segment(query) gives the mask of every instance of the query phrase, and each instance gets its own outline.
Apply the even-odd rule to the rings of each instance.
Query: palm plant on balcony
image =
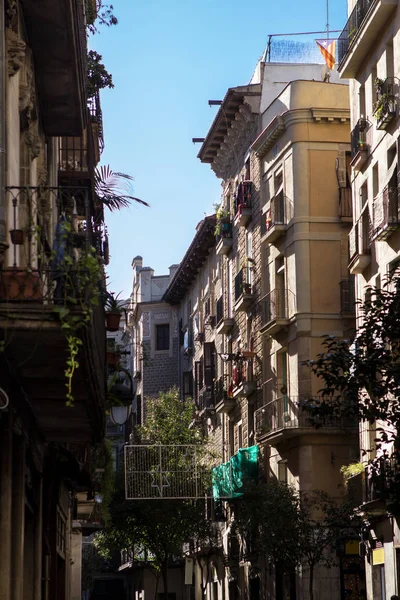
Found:
[[[105,292],[105,296],[106,326],[108,331],[113,332],[118,331],[120,323],[122,313],[125,312],[125,301],[119,299],[121,292],[115,296],[113,293]]]
[[[120,210],[129,207],[132,202],[136,202],[149,207],[148,203],[132,195],[131,196],[133,176],[120,172],[114,172],[108,164],[95,169],[94,184],[95,196],[98,204],[106,207],[112,212]]]

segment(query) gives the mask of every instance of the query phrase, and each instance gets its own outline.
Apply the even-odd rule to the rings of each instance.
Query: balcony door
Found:
[[[233,276],[233,267],[232,260],[228,260],[227,277],[227,316],[228,318],[232,318],[233,314],[233,302],[232,298]]]

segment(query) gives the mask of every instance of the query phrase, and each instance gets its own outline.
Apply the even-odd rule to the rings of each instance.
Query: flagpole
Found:
[[[327,38],[329,41],[329,0],[326,0],[326,16],[327,20],[326,24],[327,34]]]

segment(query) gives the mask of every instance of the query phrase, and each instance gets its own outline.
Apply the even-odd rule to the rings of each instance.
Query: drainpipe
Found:
[[[7,72],[7,64],[5,34],[5,0],[0,0],[0,269],[4,260],[4,254],[8,247],[6,240],[6,192],[5,188],[6,184],[6,96]]]

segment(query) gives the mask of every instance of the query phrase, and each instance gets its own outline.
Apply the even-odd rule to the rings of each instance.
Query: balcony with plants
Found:
[[[226,315],[224,308],[224,298],[222,294],[218,300],[217,299],[216,306],[216,330],[218,334],[228,334],[232,330],[234,323],[234,319]]]
[[[382,29],[392,13],[397,8],[397,0],[357,0],[345,26],[340,34],[337,42],[338,54],[338,70],[341,76],[345,78],[355,78],[356,75],[370,49],[374,44]]]
[[[235,207],[235,211],[234,224],[240,226],[246,226],[250,220],[252,215],[252,182],[246,180],[239,183],[235,197],[234,202]]]
[[[236,312],[247,310],[254,300],[254,272],[253,259],[247,257],[244,261],[241,269],[236,276],[234,282],[234,294],[235,303],[234,307]]]
[[[216,239],[216,255],[225,255],[229,253],[231,249],[233,243],[232,234],[232,224],[230,211],[221,207],[216,210],[216,220],[215,231],[214,231]]]
[[[236,404],[235,400],[233,397],[232,390],[228,388],[227,382],[228,380],[228,375],[224,375],[214,381],[214,386],[215,408],[217,413],[224,413],[228,414],[233,409]]]
[[[30,391],[30,398],[40,424],[53,442],[70,434],[78,441],[89,441],[94,436],[101,437],[104,427],[105,387],[105,316],[102,298],[105,287],[102,255],[96,250],[97,242],[102,243],[102,223],[97,222],[92,214],[87,188],[21,187],[8,187],[6,191],[9,208],[9,234],[10,246],[0,272],[0,327],[4,356],[13,365],[24,388]],[[45,355],[47,366],[42,362]]]
[[[397,185],[391,184],[384,188],[382,192],[375,197],[373,202],[372,219],[372,225],[371,240],[387,240],[393,232],[400,226],[400,210],[399,193]]]
[[[376,128],[379,130],[386,130],[390,123],[394,120],[397,115],[398,103],[398,84],[399,82],[397,78],[391,77],[384,80],[377,78],[374,82],[376,90],[377,98],[374,104],[374,115],[376,119]]]
[[[262,213],[261,220],[261,231],[262,241],[266,241],[269,243],[275,243],[280,237],[284,235],[287,229],[287,225],[290,219],[290,204],[288,199],[281,190],[278,194],[271,199],[269,207],[266,211]]]
[[[372,145],[372,133],[373,129],[370,122],[366,119],[362,117],[360,118],[351,132],[351,154],[352,158],[351,163],[352,168],[356,171],[362,170],[368,160]]]
[[[261,308],[261,324],[260,331],[269,335],[274,336],[288,326],[290,316],[294,314],[295,310],[295,296],[290,290],[283,288],[279,288],[273,290],[267,294],[260,300]]]
[[[293,396],[286,394],[281,394],[283,395],[270,401],[260,408],[255,411],[254,418],[254,423],[257,442],[269,442],[273,439],[275,443],[278,441],[284,441],[288,439],[306,433],[332,431],[343,432],[354,431],[356,427],[355,423],[346,422],[342,416],[336,417],[330,414],[325,418],[320,417],[318,422],[310,414],[306,409],[307,405],[314,404],[320,407],[325,404],[329,404],[329,398],[325,398],[321,396],[309,397]]]
[[[371,261],[371,233],[372,227],[369,209],[368,205],[363,211],[360,217],[351,230],[349,234],[349,269],[351,274],[361,274],[370,263]]]

